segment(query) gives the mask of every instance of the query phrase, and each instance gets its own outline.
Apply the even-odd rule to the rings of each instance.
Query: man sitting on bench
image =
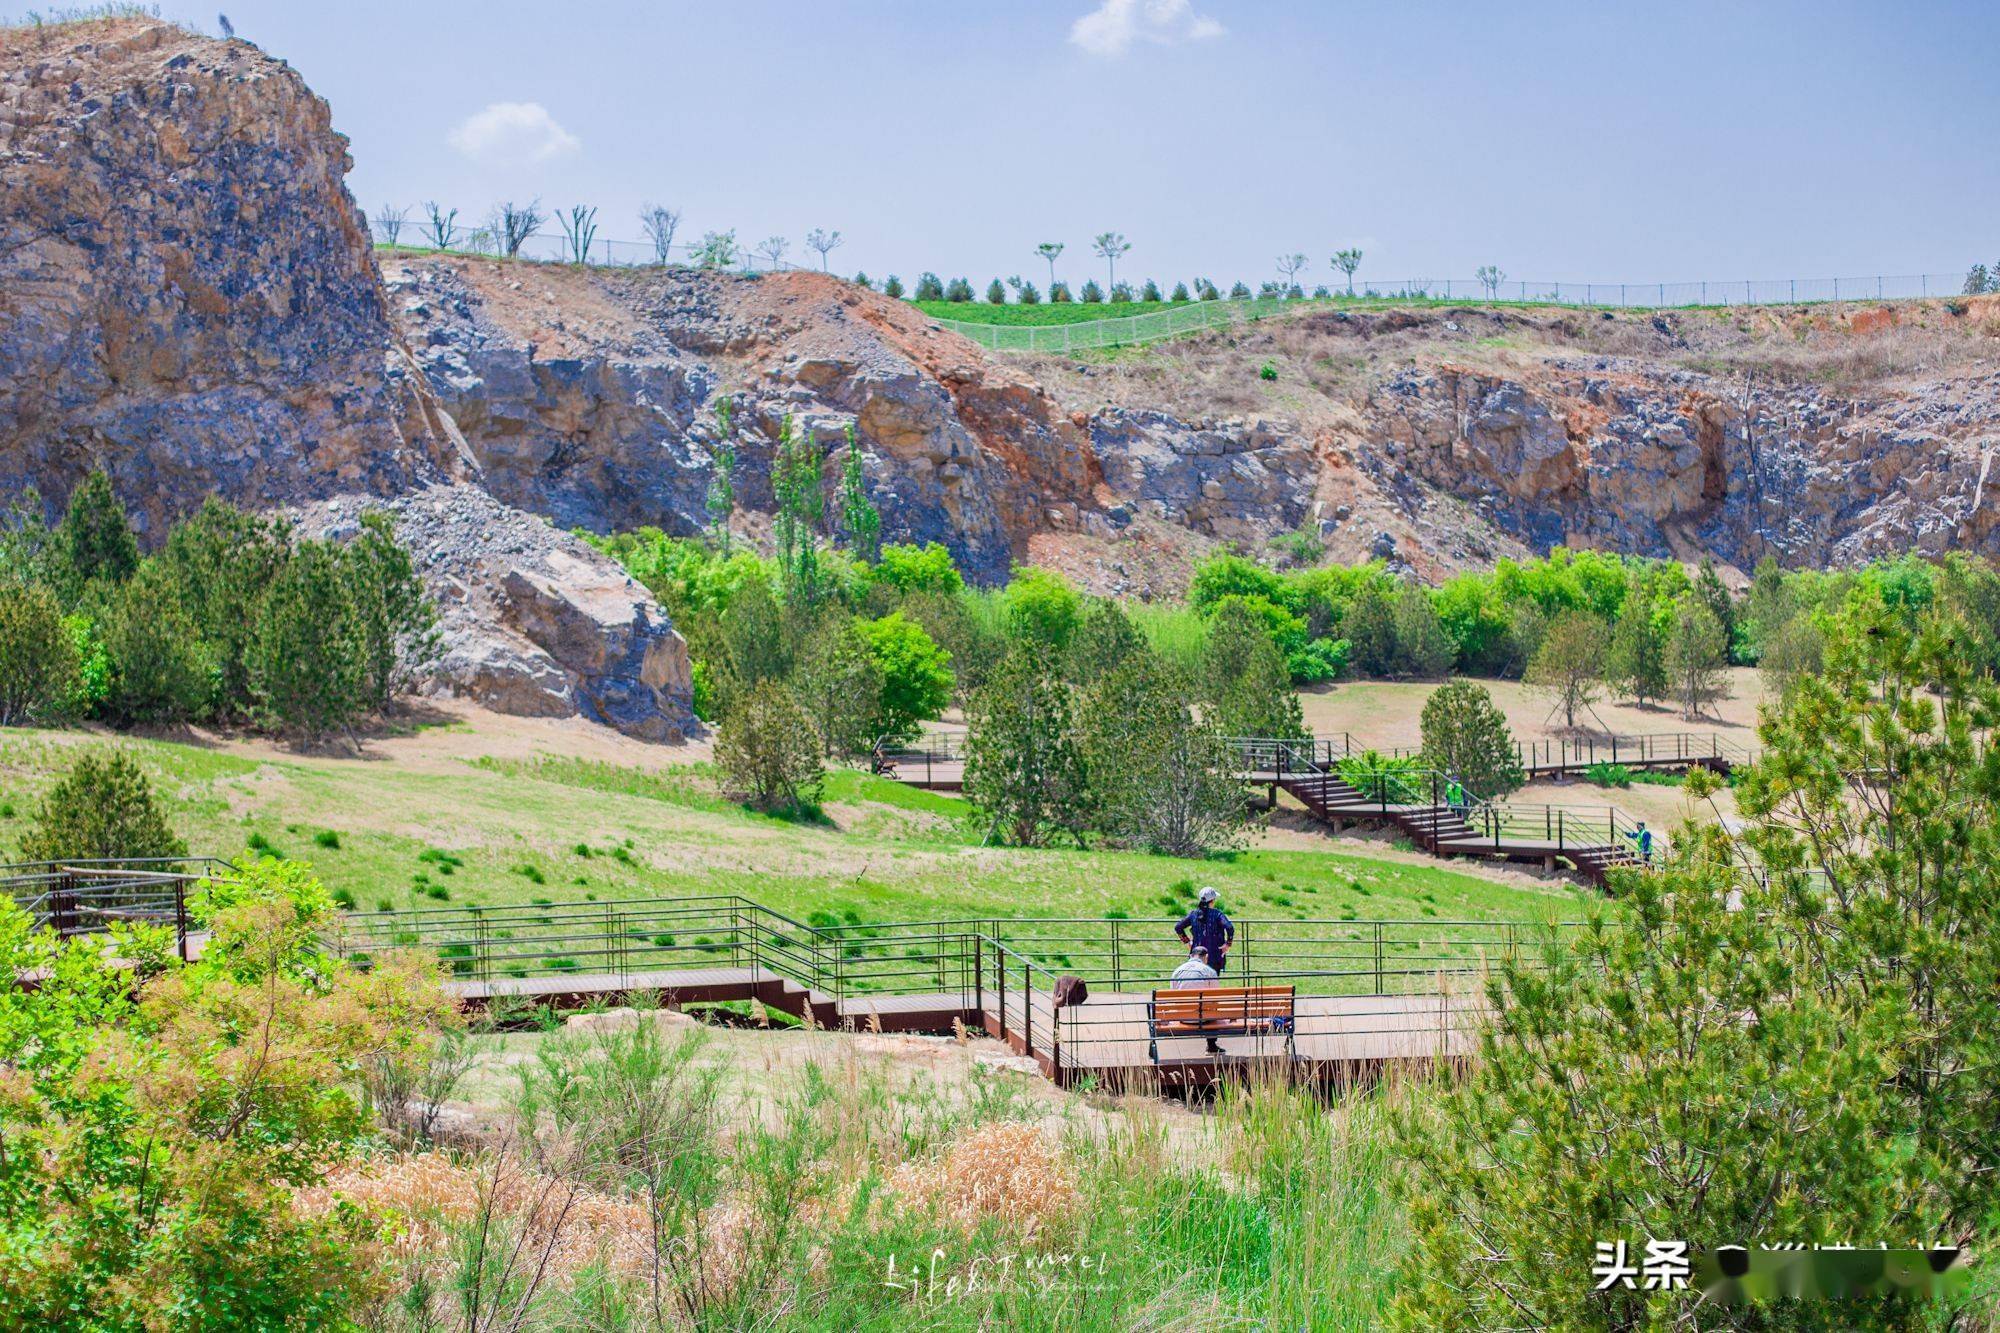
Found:
[[[1190,957],[1175,969],[1170,978],[1170,989],[1178,990],[1210,988],[1216,986],[1220,975],[1209,965],[1207,949],[1197,944],[1191,950]],[[1206,1049],[1212,1053],[1219,1051],[1219,1044],[1213,1036],[1206,1039]]]

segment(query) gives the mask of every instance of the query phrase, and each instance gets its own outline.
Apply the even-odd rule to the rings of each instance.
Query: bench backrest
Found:
[[[1152,1017],[1156,1024],[1241,1021],[1254,1021],[1293,1017],[1295,994],[1294,986],[1260,986],[1256,987],[1214,987],[1156,990],[1152,996]]]

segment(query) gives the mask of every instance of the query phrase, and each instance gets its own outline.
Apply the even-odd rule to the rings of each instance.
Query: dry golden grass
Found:
[[[444,1262],[453,1231],[490,1208],[493,1217],[519,1229],[528,1252],[548,1251],[548,1278],[560,1287],[598,1263],[635,1278],[651,1266],[649,1218],[644,1207],[525,1168],[517,1159],[505,1155],[473,1165],[436,1151],[374,1159],[338,1170],[321,1185],[300,1191],[296,1203],[307,1216],[323,1213],[345,1199],[386,1224],[393,1257],[405,1263]]]
[[[1039,1129],[1026,1124],[1006,1123],[984,1126],[959,1137],[941,1154],[902,1166],[892,1178],[898,1197],[920,1207],[927,1206],[970,1227],[993,1217],[1028,1238],[1049,1232],[1075,1216],[1083,1201],[1072,1167]]]

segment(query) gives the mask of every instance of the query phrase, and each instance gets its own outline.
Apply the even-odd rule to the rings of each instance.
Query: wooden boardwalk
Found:
[[[483,1005],[506,999],[574,1006],[648,991],[671,1007],[730,1000],[755,1000],[829,1028],[887,1032],[982,1031],[1035,1060],[1045,1075],[1065,1085],[1085,1079],[1123,1085],[1138,1075],[1199,1084],[1247,1067],[1284,1062],[1299,1079],[1364,1077],[1391,1065],[1415,1065],[1472,1054],[1475,1025],[1486,1011],[1478,994],[1300,995],[1289,1056],[1282,1033],[1222,1037],[1213,1053],[1199,1037],[1162,1039],[1157,1062],[1149,1055],[1148,991],[1097,992],[1078,1006],[1057,1010],[1050,989],[833,997],[761,967],[713,967],[455,980],[448,988],[464,1002]]]

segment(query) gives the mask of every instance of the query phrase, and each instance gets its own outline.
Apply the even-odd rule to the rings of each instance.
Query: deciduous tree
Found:
[[[1605,624],[1595,616],[1583,611],[1568,611],[1558,616],[1549,626],[1527,667],[1523,682],[1551,696],[1568,729],[1576,729],[1578,713],[1586,713],[1599,696],[1602,684],[1605,653]]]
[[[723,718],[715,744],[716,761],[728,791],[767,811],[816,804],[824,775],[821,740],[808,714],[778,681],[765,681],[755,686]]]
[[[1080,843],[1088,823],[1089,791],[1075,728],[1070,692],[1033,649],[1018,648],[1008,653],[970,702],[964,783],[967,797],[990,820],[993,832],[1020,846],[1040,846],[1057,832],[1067,832]]]
[[[1519,751],[1504,716],[1484,687],[1466,679],[1453,679],[1432,692],[1422,708],[1420,724],[1423,752],[1428,763],[1457,779],[1475,794],[1491,799],[1520,787],[1524,780]]]

